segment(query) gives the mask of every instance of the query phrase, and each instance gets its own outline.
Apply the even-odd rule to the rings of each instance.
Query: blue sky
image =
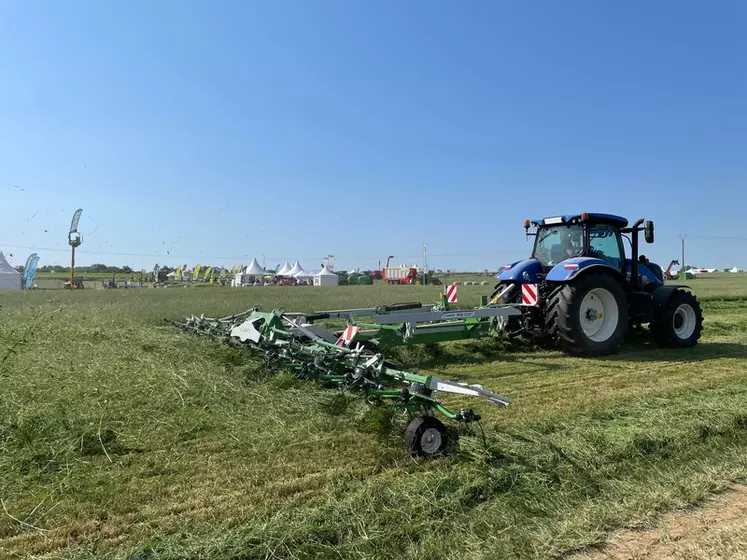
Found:
[[[3,2],[0,6],[0,195],[3,209],[0,245],[19,264],[36,247],[44,264],[68,262],[67,233],[73,210],[82,207],[80,261],[152,268],[153,264],[238,264],[266,254],[268,265],[296,258],[309,269],[333,253],[339,268],[372,267],[392,253],[396,261],[419,262],[423,243],[428,242],[431,266],[463,270],[494,268],[529,252],[521,226],[524,218],[594,210],[655,220],[658,240],[647,255],[663,263],[680,255],[678,233],[688,232],[688,262],[708,267],[747,266],[744,220],[747,188],[747,4],[739,0],[691,3],[678,1],[448,2],[441,1],[97,2],[67,2]]]

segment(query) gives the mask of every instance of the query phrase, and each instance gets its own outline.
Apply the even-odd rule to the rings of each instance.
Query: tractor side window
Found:
[[[617,270],[621,270],[624,258],[617,230],[611,226],[607,225],[596,225],[590,231],[590,247],[589,256],[599,258],[608,262]]]

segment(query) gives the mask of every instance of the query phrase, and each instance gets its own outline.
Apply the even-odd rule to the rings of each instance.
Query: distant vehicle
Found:
[[[79,277],[75,277],[72,283],[69,281],[65,282],[64,287],[66,289],[84,289],[83,279]]]
[[[382,272],[382,279],[391,284],[413,284],[418,285],[422,283],[417,267],[399,266],[393,266],[395,267],[385,266]]]
[[[387,259],[386,264],[381,271],[381,280],[391,284],[401,284],[418,285],[426,283],[417,266],[390,266],[390,262],[394,257],[390,255]],[[426,278],[428,284],[440,284],[440,281],[436,278],[429,275]]]

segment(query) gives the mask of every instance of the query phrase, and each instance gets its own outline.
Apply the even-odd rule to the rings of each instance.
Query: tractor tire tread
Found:
[[[649,329],[653,338],[657,345],[663,348],[685,348],[695,346],[702,335],[703,323],[703,315],[701,306],[695,295],[688,291],[680,289],[678,289],[673,292],[659,316],[655,316],[649,325]],[[684,340],[677,337],[673,328],[673,322],[674,314],[678,306],[683,303],[687,303],[692,307],[696,315],[696,324],[694,332],[688,339]]]
[[[594,272],[589,272],[576,281],[565,285],[558,289],[551,301],[548,309],[546,326],[554,332],[563,350],[572,355],[587,356],[597,356],[615,353],[624,340],[628,327],[629,305],[623,289],[618,280],[609,274]],[[618,304],[619,324],[614,334],[606,341],[602,343],[595,343],[587,340],[579,333],[580,327],[577,323],[578,312],[575,308],[577,300],[594,287],[603,287],[612,293]]]

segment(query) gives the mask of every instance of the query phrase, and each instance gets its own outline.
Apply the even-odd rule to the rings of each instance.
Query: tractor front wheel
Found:
[[[406,429],[405,436],[405,441],[407,446],[413,455],[428,458],[442,453],[448,442],[447,432],[445,427],[442,422],[431,416],[423,416],[415,419],[410,422]]]
[[[702,311],[698,301],[692,293],[677,288],[672,294],[664,307],[655,312],[653,320],[650,324],[650,330],[653,338],[660,347],[669,348],[683,348],[695,346],[702,333],[703,323]]]
[[[554,322],[561,345],[566,352],[577,355],[594,356],[608,355],[617,351],[627,332],[628,326],[628,303],[622,287],[618,281],[609,274],[588,272],[576,281],[566,285],[553,296],[548,309],[548,323]]]
[[[501,282],[495,286],[495,290],[491,296],[491,301],[499,305],[505,305],[515,303],[520,304],[522,300],[521,297],[521,287],[519,283],[511,282]],[[510,339],[512,338],[522,330],[522,322],[520,316],[512,316],[508,317],[497,317],[497,328],[505,336]]]

